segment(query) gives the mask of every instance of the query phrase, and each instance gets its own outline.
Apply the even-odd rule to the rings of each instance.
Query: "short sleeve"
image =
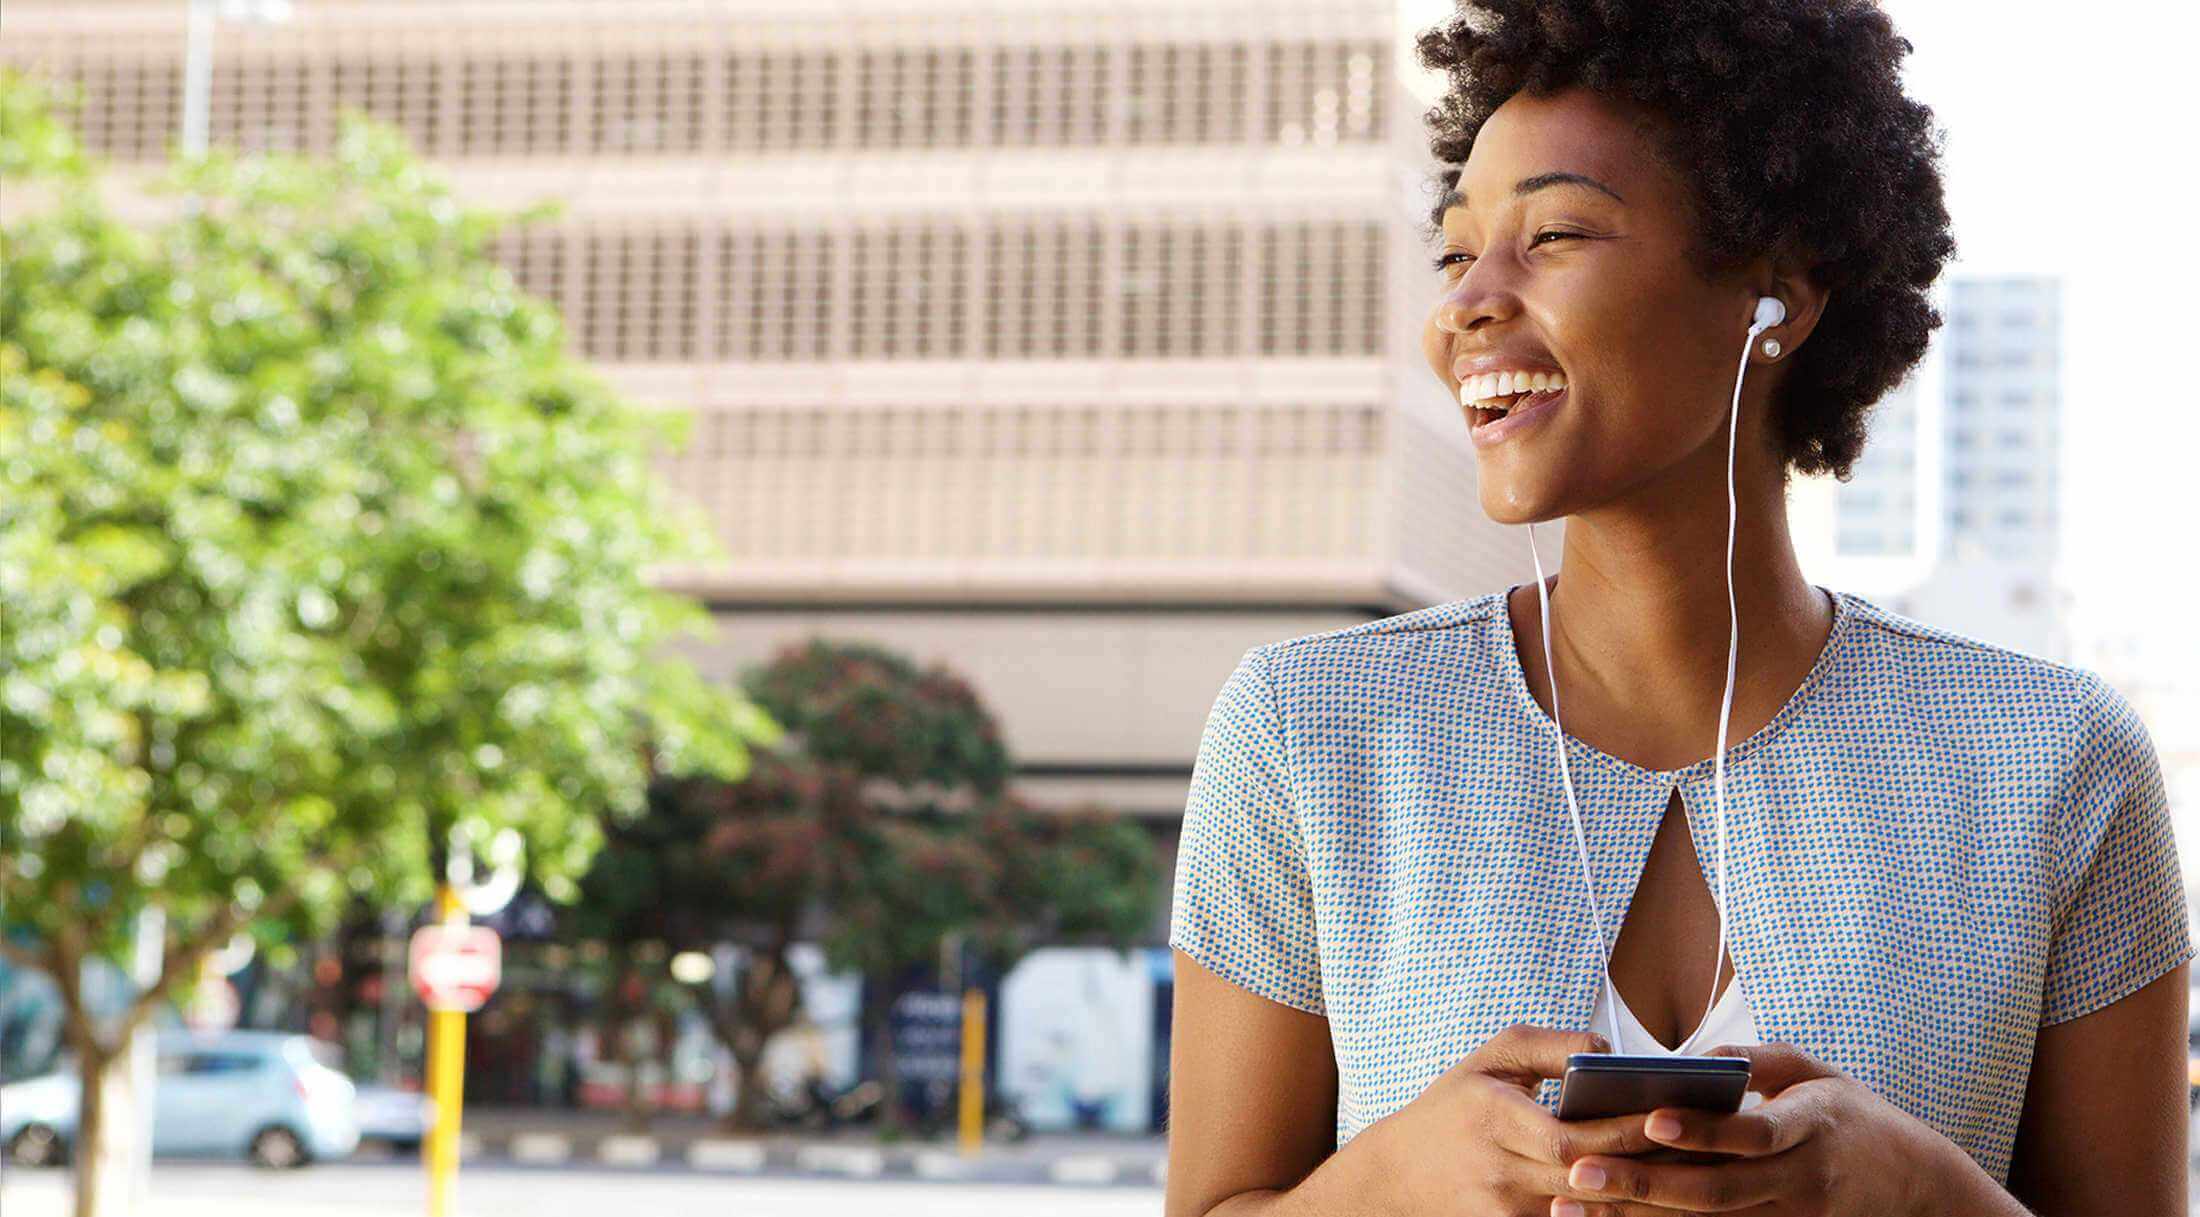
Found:
[[[1265,648],[1255,647],[1245,653],[1213,702],[1197,750],[1177,858],[1169,942],[1215,974],[1271,1000],[1319,1015],[1324,1013],[1311,882],[1292,795],[1285,734],[1267,669]]]
[[[2088,673],[2073,770],[2065,785],[2059,827],[2061,892],[2043,990],[2040,1025],[2059,1023],[2099,1010],[2147,985],[2194,956],[2181,870],[2160,764],[2147,730],[2127,701],[2108,685]]]

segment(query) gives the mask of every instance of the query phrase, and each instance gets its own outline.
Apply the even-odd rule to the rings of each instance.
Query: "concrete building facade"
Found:
[[[1481,515],[1463,425],[1417,351],[1434,286],[1417,231],[1427,164],[1417,105],[1398,84],[1399,15],[1388,0],[1009,2],[714,0],[302,0],[281,25],[218,25],[211,97],[212,142],[245,149],[325,149],[347,107],[394,122],[470,202],[506,206],[562,198],[562,219],[506,234],[498,254],[526,288],[561,305],[575,346],[636,400],[697,412],[691,446],[662,460],[666,479],[707,507],[727,561],[661,571],[662,582],[706,599],[722,628],[694,659],[724,675],[807,633],[862,636],[962,670],[1001,716],[1026,792],[1043,805],[1090,801],[1171,821],[1180,815],[1196,736],[1215,692],[1244,647],[1484,591],[1523,577],[1525,552]],[[83,86],[86,142],[128,174],[164,154],[182,113],[182,3],[11,3],[3,59]]]

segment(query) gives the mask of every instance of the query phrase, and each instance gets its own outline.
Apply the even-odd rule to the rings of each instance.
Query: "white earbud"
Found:
[[[1751,335],[1782,323],[1786,315],[1784,304],[1774,296],[1762,296],[1756,302]]]

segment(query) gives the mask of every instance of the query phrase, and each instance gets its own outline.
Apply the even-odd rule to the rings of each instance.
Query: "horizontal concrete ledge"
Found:
[[[1415,606],[1397,583],[1400,573],[1371,558],[1285,560],[1235,559],[1216,554],[1195,560],[1011,562],[1004,560],[878,560],[861,563],[743,561],[738,563],[659,563],[646,568],[645,580],[660,589],[693,596],[720,610],[780,608],[942,610],[1031,610],[1052,607],[1084,612],[1111,607],[1139,611],[1274,610],[1299,614],[1328,608],[1358,611],[1380,605],[1395,613]]]

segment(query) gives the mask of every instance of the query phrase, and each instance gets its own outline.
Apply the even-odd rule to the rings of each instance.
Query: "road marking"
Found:
[[[687,1161],[694,1169],[754,1172],[763,1170],[766,1164],[766,1151],[764,1145],[758,1142],[721,1139],[703,1139],[692,1143],[687,1152]]]
[[[850,1177],[873,1178],[883,1173],[884,1155],[881,1150],[858,1147],[808,1146],[797,1152],[797,1164],[801,1169],[846,1175]]]
[[[1071,1156],[1054,1161],[1049,1170],[1050,1178],[1057,1184],[1107,1185],[1115,1182],[1118,1174],[1117,1166],[1111,1158],[1093,1156]]]
[[[612,1166],[640,1167],[653,1165],[658,1160],[659,1150],[657,1142],[653,1137],[636,1135],[617,1135],[604,1138],[597,1146],[597,1159],[604,1164]]]
[[[557,1133],[516,1133],[510,1144],[510,1153],[513,1160],[524,1163],[550,1165],[563,1164],[571,1158],[572,1150],[570,1139]]]
[[[970,1172],[971,1161],[957,1152],[941,1151],[921,1151],[914,1155],[912,1162],[916,1175],[925,1179],[946,1180],[962,1178]]]

